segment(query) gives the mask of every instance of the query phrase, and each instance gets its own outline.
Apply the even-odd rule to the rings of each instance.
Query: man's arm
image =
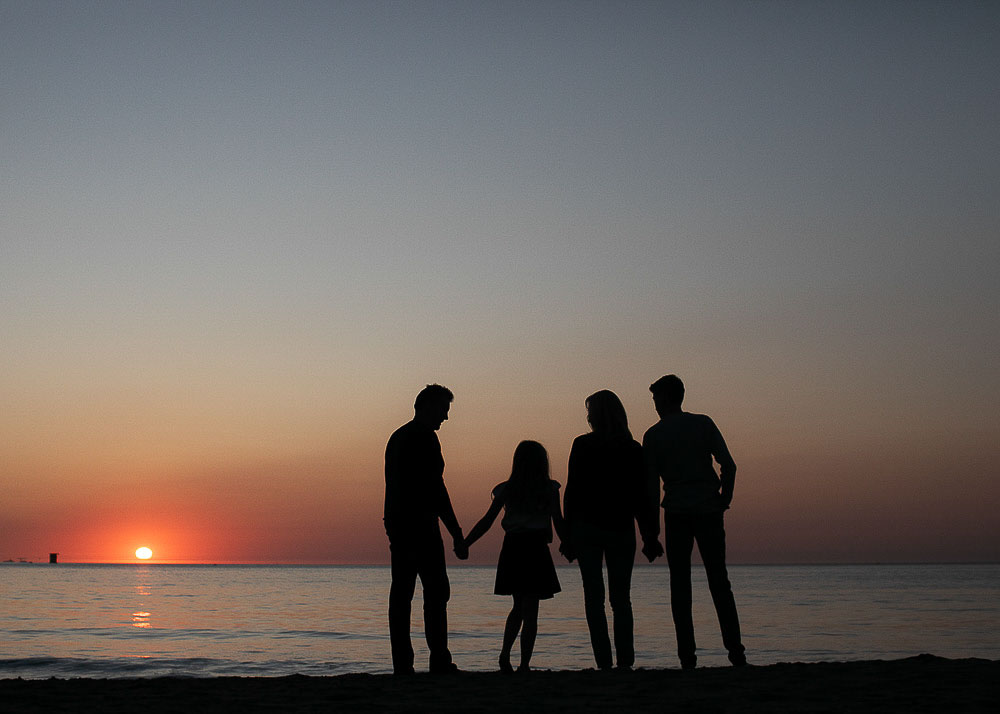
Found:
[[[439,503],[439,507],[438,514],[442,522],[454,540],[459,541],[463,539],[463,533],[452,506],[448,492],[442,480],[440,486],[440,490],[438,499]]]
[[[461,560],[468,558],[468,548],[465,542],[462,529],[459,524],[451,503],[450,498],[442,478],[440,482],[438,500],[439,505],[438,510],[438,514],[442,522],[452,537],[455,555]]]

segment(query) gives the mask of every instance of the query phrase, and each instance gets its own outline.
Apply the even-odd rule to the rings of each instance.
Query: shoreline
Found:
[[[785,663],[739,668],[653,669],[619,672],[538,670],[527,674],[504,675],[497,672],[467,672],[451,675],[418,674],[403,677],[358,673],[323,676],[97,679],[88,678],[32,680],[0,678],[0,713],[69,711],[132,712],[222,712],[268,711],[299,712],[336,709],[352,712],[523,712],[536,710],[548,714],[615,711],[640,712],[841,712],[845,711],[918,713],[994,712],[1000,695],[1000,660],[948,659],[925,654],[904,659],[809,663]]]

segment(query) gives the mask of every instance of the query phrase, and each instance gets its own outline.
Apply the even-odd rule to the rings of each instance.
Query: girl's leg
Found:
[[[521,613],[523,621],[523,627],[521,633],[521,642],[520,651],[521,659],[519,671],[528,671],[537,633],[537,622],[539,603],[539,598],[532,596],[521,596]]]
[[[522,625],[522,609],[519,596],[515,595],[513,598],[513,606],[507,618],[504,631],[502,648],[499,659],[499,663],[501,671],[508,672],[512,671],[512,667],[510,663],[511,650]]]

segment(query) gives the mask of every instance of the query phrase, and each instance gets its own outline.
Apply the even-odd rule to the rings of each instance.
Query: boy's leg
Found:
[[[723,512],[699,516],[696,534],[699,549],[704,565],[710,590],[720,626],[724,645],[728,651],[730,661],[735,665],[746,664],[745,649],[742,643],[739,619],[725,560],[725,537]]]
[[[679,514],[666,514],[664,532],[666,553],[670,575],[671,610],[674,624],[679,657],[683,668],[693,668],[697,663],[696,649],[691,606],[691,556],[694,540],[689,516]]]

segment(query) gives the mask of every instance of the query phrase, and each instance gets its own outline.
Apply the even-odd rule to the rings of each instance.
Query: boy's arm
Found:
[[[650,563],[663,554],[664,550],[658,539],[660,528],[660,518],[659,514],[660,500],[660,478],[653,449],[647,433],[644,437],[642,446],[643,464],[643,481],[640,508],[644,516],[639,522],[643,543],[642,552]]]
[[[710,420],[712,432],[711,438],[712,452],[713,457],[720,467],[721,495],[724,508],[728,508],[733,498],[735,485],[736,465],[729,451],[726,443],[720,431],[714,422]]]

